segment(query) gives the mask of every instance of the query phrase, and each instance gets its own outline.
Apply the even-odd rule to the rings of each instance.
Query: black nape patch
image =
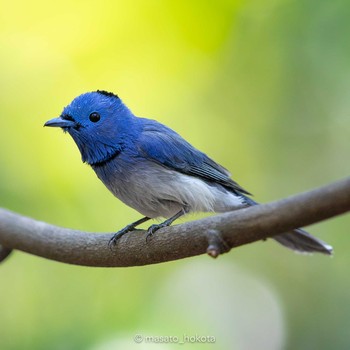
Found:
[[[104,90],[97,90],[96,92],[109,97],[114,97],[119,99],[119,96],[111,92],[108,92]]]

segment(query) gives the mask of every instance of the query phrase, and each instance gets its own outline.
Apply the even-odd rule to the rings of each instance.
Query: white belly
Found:
[[[96,173],[114,195],[128,205],[144,215],[151,218],[162,217],[169,218],[186,206],[187,206],[190,212],[223,212],[237,209],[243,207],[243,202],[241,197],[236,195],[220,186],[210,185],[199,178],[183,174],[166,168],[153,162],[151,167],[147,164],[143,167],[138,166],[137,171],[128,171],[128,174],[108,171],[108,181],[106,181],[105,171],[100,172],[95,169]]]

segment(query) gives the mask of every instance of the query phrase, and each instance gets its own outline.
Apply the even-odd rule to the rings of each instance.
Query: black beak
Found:
[[[45,123],[44,126],[54,127],[58,127],[65,128],[72,127],[76,126],[76,122],[72,120],[68,120],[61,118],[63,117],[58,117],[50,120]]]

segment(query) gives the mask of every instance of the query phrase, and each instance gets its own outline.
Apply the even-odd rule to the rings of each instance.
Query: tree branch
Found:
[[[112,234],[100,234],[83,232],[59,227],[31,219],[0,208],[0,243],[6,256],[11,248],[19,250],[50,259],[72,264],[101,267],[116,267],[137,266],[164,262],[202,254],[206,252],[213,256],[224,251],[301,227],[350,211],[350,178],[307,192],[273,202],[210,217],[199,220],[161,229],[146,243],[146,231],[137,231],[127,234],[120,239],[112,251],[107,246]]]

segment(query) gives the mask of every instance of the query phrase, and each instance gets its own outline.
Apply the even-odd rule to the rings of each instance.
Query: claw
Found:
[[[109,240],[108,247],[109,247],[111,251],[112,249],[116,244],[119,239],[125,234],[130,231],[125,228],[124,228],[113,235],[111,239]]]
[[[115,246],[118,240],[125,234],[131,231],[139,231],[139,230],[135,228],[137,226],[149,220],[151,218],[145,217],[139,220],[132,223],[128,225],[121,230],[114,234],[110,240],[108,244],[108,245],[111,251],[114,245]]]
[[[168,225],[164,223],[159,223],[161,224],[154,224],[149,227],[147,231],[146,242],[148,242],[150,238],[154,235],[154,233],[160,229],[161,228],[168,226]]]
[[[184,208],[183,208],[177,213],[173,216],[163,222],[159,224],[155,224],[150,226],[147,231],[146,242],[148,242],[150,237],[158,230],[161,228],[166,227],[171,225],[175,220],[188,212],[188,209],[186,205]]]
[[[157,224],[154,224],[149,227],[147,231],[146,242],[150,241],[149,240],[153,235],[159,228]]]
[[[146,236],[146,243],[148,243],[150,239],[153,235],[153,233],[149,232],[148,232]]]

